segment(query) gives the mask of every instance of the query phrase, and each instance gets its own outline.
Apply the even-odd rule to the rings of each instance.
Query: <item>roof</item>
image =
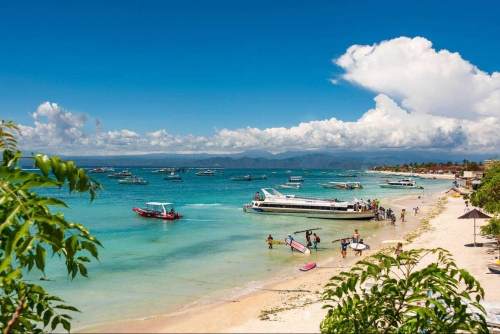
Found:
[[[147,202],[146,205],[155,205],[159,206],[164,205],[173,205],[173,203],[165,202]]]

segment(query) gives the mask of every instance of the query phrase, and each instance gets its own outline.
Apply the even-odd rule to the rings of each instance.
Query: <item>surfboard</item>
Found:
[[[316,267],[316,263],[309,263],[311,264],[307,264],[306,266],[300,268],[301,271],[307,271],[312,269]]]
[[[290,239],[288,238],[286,238],[285,241],[287,245],[289,245],[294,249],[306,254],[309,254],[310,252],[310,250],[305,246],[299,243],[294,240],[290,245]]]
[[[350,243],[348,246],[354,250],[364,250],[368,248],[369,246],[367,244],[355,243]]]
[[[268,243],[270,243],[276,245],[286,245],[286,243],[281,241],[276,240],[272,240],[270,241],[266,239],[265,241]]]

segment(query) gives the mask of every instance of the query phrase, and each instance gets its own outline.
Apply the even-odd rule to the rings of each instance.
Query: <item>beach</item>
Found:
[[[245,295],[238,296],[237,300],[209,305],[203,308],[174,314],[121,322],[87,330],[103,332],[219,332],[223,333],[242,332],[264,333],[269,332],[319,332],[319,324],[326,314],[321,299],[324,288],[330,278],[341,271],[347,270],[361,258],[348,251],[347,259],[342,259],[338,250],[334,247],[331,258],[317,264],[317,268],[307,272],[297,270],[297,274],[282,280],[270,282]],[[489,275],[485,264],[496,261],[495,256],[485,254],[485,247],[471,247],[465,246],[473,242],[473,220],[456,219],[464,212],[465,205],[463,198],[455,198],[443,193],[430,193],[424,195],[410,195],[384,200],[382,206],[392,206],[398,218],[402,208],[407,208],[407,221],[403,223],[398,220],[396,225],[402,228],[396,230],[387,222],[381,223],[387,225],[376,234],[365,238],[365,243],[369,244],[371,249],[363,252],[363,258],[388,246],[380,242],[387,239],[399,239],[409,236],[414,240],[404,249],[441,247],[450,251],[459,267],[466,269],[481,283],[486,293],[485,301],[500,302],[500,298],[494,290],[500,282],[498,275]],[[492,241],[478,235],[477,243]],[[415,217],[411,208],[419,206],[419,213]],[[477,220],[477,234],[484,220]]]

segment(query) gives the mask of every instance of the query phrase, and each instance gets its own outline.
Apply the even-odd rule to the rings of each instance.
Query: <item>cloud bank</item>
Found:
[[[36,151],[55,152],[59,154],[86,155],[135,154],[147,152],[184,153],[233,153],[248,150],[265,150],[275,153],[291,150],[351,150],[355,151],[405,149],[487,153],[495,152],[500,146],[500,72],[490,74],[482,71],[456,53],[445,50],[436,51],[429,40],[421,37],[411,38],[402,37],[371,45],[353,45],[341,56],[332,62],[344,71],[340,76],[331,80],[334,85],[344,81],[374,92],[374,107],[366,112],[355,122],[345,122],[336,118],[302,123],[290,128],[251,128],[215,130],[212,136],[175,136],[164,130],[147,133],[143,135],[124,129],[119,131],[103,131],[105,126],[100,119],[94,119],[94,131],[85,131],[89,116],[73,114],[54,103],[46,102],[40,105],[32,115],[34,126],[20,125],[22,136],[19,147]]]

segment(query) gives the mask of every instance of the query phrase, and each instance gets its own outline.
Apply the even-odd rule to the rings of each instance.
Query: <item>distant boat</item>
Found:
[[[141,178],[124,178],[126,179],[119,180],[118,183],[121,184],[139,185],[148,185],[148,181],[145,180]]]
[[[299,183],[292,182],[288,182],[284,184],[280,184],[276,186],[279,188],[295,189],[299,189],[302,188],[301,184]]]
[[[206,170],[201,172],[196,173],[197,176],[216,176],[216,173],[213,171],[209,169]]]

